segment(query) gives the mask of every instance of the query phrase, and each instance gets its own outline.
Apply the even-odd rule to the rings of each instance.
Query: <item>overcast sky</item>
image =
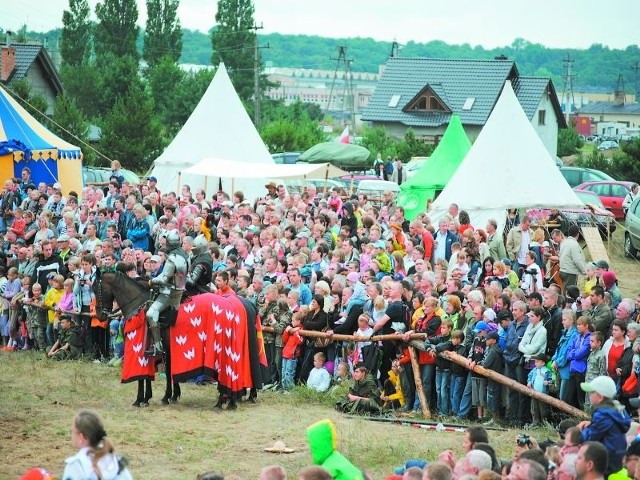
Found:
[[[451,44],[467,43],[491,48],[510,45],[516,37],[551,47],[586,48],[597,42],[613,48],[623,48],[640,43],[637,21],[640,16],[640,0],[547,0],[527,1],[499,0],[270,0],[255,0],[255,20],[264,26],[264,33],[312,34],[333,37],[372,37],[378,40],[391,41],[395,39],[402,43],[412,40],[418,42],[441,40]],[[4,29],[16,30],[26,23],[31,30],[44,31],[61,26],[62,12],[68,5],[68,0],[0,0],[0,24]],[[206,32],[213,25],[217,4],[217,0],[180,0],[179,15],[183,27]],[[146,17],[145,0],[137,0],[140,14],[139,22],[143,27]],[[92,9],[99,0],[89,0]]]

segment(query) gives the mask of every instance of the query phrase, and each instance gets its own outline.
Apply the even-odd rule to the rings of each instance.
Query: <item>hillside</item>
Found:
[[[511,45],[493,49],[486,49],[480,46],[474,47],[468,44],[452,45],[436,40],[426,43],[410,42],[400,47],[400,56],[485,59],[503,55],[515,60],[522,75],[550,76],[561,92],[563,86],[564,60],[568,53],[575,61],[573,68],[575,73],[574,86],[577,90],[608,92],[615,90],[619,74],[623,74],[627,92],[633,92],[636,80],[631,67],[640,60],[640,49],[638,45],[630,46],[623,50],[609,48],[596,43],[586,50],[547,48],[543,45],[531,43],[523,39],[516,39]],[[383,42],[368,38],[348,38],[338,39],[316,36],[275,34],[259,35],[261,46],[270,46],[261,50],[263,62],[270,62],[277,67],[293,67],[332,70],[335,66],[335,59],[338,45],[347,45],[347,57],[353,59],[352,70],[360,72],[377,72],[380,65],[384,63],[391,50],[391,42]],[[183,46],[182,63],[209,64],[212,51],[210,37],[201,32],[184,29],[183,34]],[[43,33],[28,32],[26,36],[43,41],[46,37],[50,45],[55,45],[60,33],[59,29]],[[138,44],[142,47],[142,33]]]

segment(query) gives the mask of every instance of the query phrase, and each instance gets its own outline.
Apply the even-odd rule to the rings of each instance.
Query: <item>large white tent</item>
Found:
[[[213,175],[236,179],[258,178],[262,180],[269,179],[322,179],[339,177],[349,173],[329,163],[315,164],[300,163],[296,164],[277,164],[273,165],[261,164],[252,164],[245,162],[206,158],[187,169],[185,173],[195,173],[206,176]]]
[[[224,168],[216,165],[217,159],[236,161],[267,165],[276,165],[255,128],[233,86],[224,65],[220,63],[213,79],[194,111],[171,143],[155,161],[151,175],[157,177],[159,189],[164,192],[174,191],[179,192],[182,185],[187,184],[193,189],[205,188],[209,196],[217,191],[221,176],[223,189],[231,194],[232,183],[235,191],[241,190],[249,200],[265,194],[264,181],[257,179],[241,179],[232,182],[233,173],[226,170],[224,176],[216,174]],[[210,163],[206,175],[202,172],[185,172],[188,168],[201,161],[205,157]]]
[[[507,208],[584,208],[584,204],[567,183],[524,112],[513,90],[511,82],[507,81],[499,98],[486,124],[454,175],[432,205],[430,216],[434,222],[447,212],[451,203],[456,203],[462,209],[467,211],[474,226],[484,228],[488,219],[495,218],[500,226],[504,224]]]

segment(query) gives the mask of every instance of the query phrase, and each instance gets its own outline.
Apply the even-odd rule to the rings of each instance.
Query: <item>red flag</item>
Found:
[[[340,136],[340,143],[350,144],[349,131],[349,126],[346,126]]]

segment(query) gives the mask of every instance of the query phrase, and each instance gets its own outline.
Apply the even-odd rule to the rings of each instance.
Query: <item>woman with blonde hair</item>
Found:
[[[127,461],[116,454],[114,446],[107,436],[102,419],[97,413],[89,410],[81,410],[75,417],[72,424],[71,433],[72,445],[79,450],[75,455],[66,459],[64,471],[62,477],[66,480],[129,480],[133,478],[127,467]]]

